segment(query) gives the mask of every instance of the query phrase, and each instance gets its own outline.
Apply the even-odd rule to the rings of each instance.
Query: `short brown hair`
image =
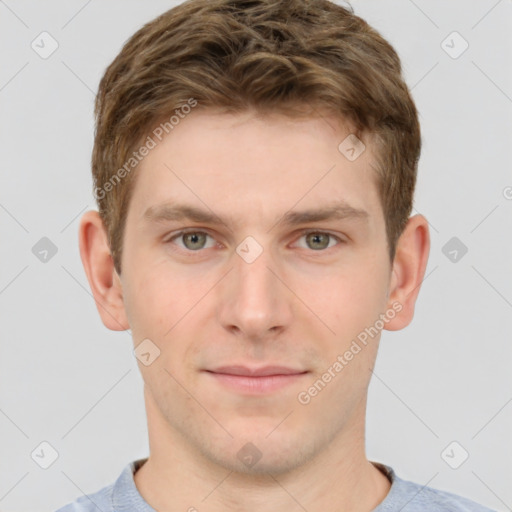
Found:
[[[116,270],[121,273],[121,251],[125,221],[136,174],[125,168],[132,153],[157,124],[193,99],[202,108],[218,108],[237,113],[253,108],[262,113],[278,112],[295,116],[298,107],[308,105],[328,110],[351,124],[357,137],[364,141],[367,135],[376,141],[376,164],[378,188],[385,220],[390,259],[394,259],[396,244],[411,213],[421,141],[417,110],[402,76],[400,59],[391,45],[375,30],[349,9],[326,0],[188,0],[147,23],[130,38],[106,71],[100,83],[95,105],[96,127],[92,163],[95,192],[100,214],[105,226]]]

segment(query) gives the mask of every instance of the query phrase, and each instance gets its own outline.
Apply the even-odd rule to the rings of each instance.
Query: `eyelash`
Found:
[[[299,239],[310,234],[317,234],[328,235],[331,239],[335,239],[338,243],[334,246],[323,249],[317,250],[309,249],[310,252],[315,253],[326,253],[329,249],[333,249],[337,245],[345,243],[345,241],[339,237],[329,232],[312,229],[305,229],[300,232]],[[181,231],[173,235],[169,238],[165,240],[165,243],[170,243],[184,235],[191,233],[198,233],[205,234],[213,239],[215,238],[206,231],[202,231],[197,229],[190,229]],[[191,254],[200,253],[209,248],[203,249],[199,249],[195,251],[187,249],[186,247],[179,247],[179,250],[181,250]]]

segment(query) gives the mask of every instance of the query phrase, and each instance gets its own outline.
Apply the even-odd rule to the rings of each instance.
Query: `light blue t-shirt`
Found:
[[[391,483],[390,491],[384,500],[372,512],[496,512],[465,498],[443,491],[438,490],[400,479],[390,466],[372,462],[387,476]],[[83,496],[55,512],[157,512],[142,498],[135,485],[133,476],[135,472],[147,459],[140,459],[127,465],[122,472],[116,482],[89,496]]]

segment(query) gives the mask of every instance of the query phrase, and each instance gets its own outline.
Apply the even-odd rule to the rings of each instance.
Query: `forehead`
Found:
[[[333,116],[325,115],[306,118],[289,117],[281,114],[262,115],[249,111],[239,114],[228,114],[205,110],[193,112],[184,118],[159,140],[153,136],[156,144],[138,165],[132,202],[138,217],[144,216],[151,207],[153,212],[160,205],[177,202],[207,209],[234,219],[273,218],[289,210],[306,210],[326,204],[342,203],[351,208],[377,216],[381,208],[377,191],[373,147],[369,140],[358,146],[349,127]]]

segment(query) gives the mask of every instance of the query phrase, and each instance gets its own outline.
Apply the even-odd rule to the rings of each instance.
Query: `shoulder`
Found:
[[[92,494],[80,496],[79,498],[57,510],[56,512],[131,512],[135,510],[142,512],[155,512],[143,499],[138,492],[133,479],[134,472],[148,459],[139,459],[126,465],[115,482]]]
[[[112,498],[113,484],[98,491],[93,494],[80,496],[78,499],[64,506],[55,512],[96,512],[100,510],[103,512],[113,512]]]
[[[392,485],[387,497],[375,510],[375,512],[389,512],[402,510],[410,512],[497,512],[467,498],[445,491],[422,485],[399,478],[389,466],[379,465],[380,469],[385,472],[392,482]]]
[[[407,509],[411,511],[416,510],[421,511],[436,510],[450,512],[496,512],[467,498],[448,492],[429,487],[422,486],[411,482],[404,481],[405,485],[409,487],[412,495],[410,505]]]

